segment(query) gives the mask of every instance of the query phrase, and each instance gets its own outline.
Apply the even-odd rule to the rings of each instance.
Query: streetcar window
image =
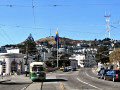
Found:
[[[37,71],[37,67],[33,67],[32,70],[33,71]]]
[[[38,71],[43,71],[44,70],[43,67],[38,67]]]

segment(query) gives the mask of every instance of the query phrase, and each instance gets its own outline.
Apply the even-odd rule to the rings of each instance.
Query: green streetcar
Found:
[[[46,75],[45,68],[46,66],[44,62],[32,62],[30,65],[30,78],[32,81],[39,80],[45,80],[46,79]]]

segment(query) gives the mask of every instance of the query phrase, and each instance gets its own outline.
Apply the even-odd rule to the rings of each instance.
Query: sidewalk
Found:
[[[10,81],[12,80],[5,77],[1,77],[0,75],[0,83],[3,82]]]
[[[0,79],[0,84],[1,82],[12,81],[10,79]]]
[[[5,76],[1,77],[0,75],[0,83],[2,82],[13,81],[11,80],[22,81],[29,81],[30,83],[31,79],[30,81],[29,76],[25,77],[25,75],[12,75],[8,76]]]
[[[97,68],[92,68],[92,72],[97,75],[98,73]]]

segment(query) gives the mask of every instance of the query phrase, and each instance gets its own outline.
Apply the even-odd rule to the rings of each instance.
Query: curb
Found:
[[[10,79],[5,79],[7,80],[0,80],[0,84],[1,82],[12,81]]]

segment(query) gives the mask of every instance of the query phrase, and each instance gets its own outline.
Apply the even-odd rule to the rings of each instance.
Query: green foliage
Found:
[[[120,61],[120,48],[117,49],[110,54],[110,62],[113,62],[115,60],[116,61]]]
[[[57,51],[52,51],[52,57],[55,59],[57,59]]]
[[[49,41],[40,41],[42,42],[38,41],[36,42],[42,45],[47,46],[47,48],[50,48],[54,46],[50,44],[49,45]]]
[[[48,51],[44,48],[43,47],[42,52],[44,52],[48,53]]]
[[[26,53],[26,49],[28,51],[28,55],[35,55],[37,51],[36,47],[36,43],[35,43],[33,38],[31,34],[29,36],[25,41],[24,46],[23,53]]]
[[[70,65],[70,61],[69,58],[71,55],[66,53],[64,54],[60,57],[60,59],[59,64],[60,62],[59,66],[69,66]]]
[[[49,60],[48,60],[44,62],[46,63],[45,64],[49,67],[53,66],[51,65],[51,61]]]
[[[109,51],[107,46],[101,46],[100,48],[99,46],[97,53],[95,57],[96,57],[96,61],[99,62],[104,63],[102,64],[109,62]]]
[[[108,38],[106,38],[101,41],[110,41],[112,39]]]
[[[116,42],[118,43],[115,43],[114,47],[116,48],[120,48],[120,42]]]
[[[59,58],[63,60],[68,60],[70,56],[70,55],[66,53],[64,54]]]

